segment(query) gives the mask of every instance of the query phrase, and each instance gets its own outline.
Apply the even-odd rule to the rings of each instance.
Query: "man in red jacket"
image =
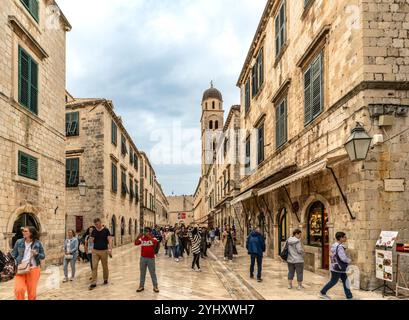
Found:
[[[144,235],[139,235],[135,241],[135,246],[141,246],[140,271],[140,285],[137,291],[138,293],[144,291],[145,280],[146,276],[146,270],[148,267],[153,284],[154,292],[158,293],[159,292],[157,279],[155,267],[155,248],[158,244],[158,240],[153,237],[151,228],[145,228],[143,234]]]

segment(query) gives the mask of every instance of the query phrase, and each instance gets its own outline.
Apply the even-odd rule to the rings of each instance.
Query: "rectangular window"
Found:
[[[121,192],[122,196],[127,196],[125,195],[129,193],[129,190],[127,186],[126,179],[126,173],[127,172],[123,171],[121,173]]]
[[[118,188],[117,181],[117,166],[113,163],[112,162],[111,173],[111,188],[112,192],[117,193]]]
[[[124,135],[121,135],[121,151],[122,155],[126,156],[124,155],[128,154],[128,152],[126,144],[126,139]]]
[[[132,150],[130,148],[130,164],[133,165],[134,161],[134,154]]]
[[[286,41],[286,12],[285,1],[283,1],[275,19],[275,33],[276,53],[276,57],[280,54],[283,48]]]
[[[251,144],[250,135],[246,140],[246,150],[245,157],[246,155],[245,162],[245,173],[248,174],[250,173],[251,163]]]
[[[38,22],[39,22],[39,4],[38,0],[21,0],[21,1],[24,5],[33,18]]]
[[[261,87],[264,82],[264,63],[263,52],[263,48],[261,48],[258,53],[255,65],[252,68],[252,72],[251,76],[252,82],[252,97],[254,98],[258,93]]]
[[[133,184],[133,180],[134,179],[130,178],[129,183],[130,198],[131,202],[135,196]]]
[[[135,186],[135,197],[137,204],[139,201],[139,185],[137,180],[134,180]]]
[[[323,94],[323,71],[322,58],[323,54],[321,53],[311,64],[307,69],[304,74],[304,85],[305,107],[305,125],[306,125],[313,121],[316,117],[322,113],[323,109],[323,103],[324,99]]]
[[[79,112],[73,112],[69,113],[66,113],[66,136],[69,137],[74,136],[78,136],[79,134]]]
[[[68,158],[70,159],[66,159],[66,187],[70,188],[73,187],[78,187],[79,181],[79,158]]]
[[[112,135],[111,133],[112,140],[111,140],[113,145],[117,146],[117,126],[113,119],[112,121],[111,127]]]
[[[287,128],[287,99],[284,99],[283,101],[279,103],[276,107],[276,148],[278,148],[285,144],[287,141],[287,135],[288,137]]]
[[[23,49],[19,47],[18,85],[19,97],[19,103],[35,114],[38,114],[38,65],[30,55]]]
[[[84,228],[83,227],[83,216],[75,216],[75,218],[76,224],[75,222],[76,228],[76,233],[78,233],[82,232]]]
[[[18,173],[20,176],[34,180],[38,180],[38,159],[22,152],[18,152]]]
[[[246,82],[245,87],[245,113],[247,114],[250,108],[250,80],[249,78]]]
[[[264,141],[264,124],[262,124],[258,129],[258,164],[260,164],[264,161],[265,157],[265,153],[264,148],[265,148]]]
[[[134,167],[137,171],[138,169],[138,157],[136,153],[134,153]]]

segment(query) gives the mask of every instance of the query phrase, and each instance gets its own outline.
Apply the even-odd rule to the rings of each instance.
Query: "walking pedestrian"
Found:
[[[158,226],[155,226],[155,227],[152,231],[153,238],[154,236],[158,242],[155,247],[155,255],[158,255],[160,250],[160,244],[162,240],[162,237]]]
[[[152,230],[148,227],[144,229],[143,235],[139,235],[135,243],[136,246],[141,246],[140,271],[140,284],[137,290],[138,293],[144,291],[146,275],[146,270],[148,269],[152,280],[154,292],[159,293],[158,284],[156,273],[155,260],[155,248],[158,244],[158,240],[152,235]]]
[[[216,227],[215,232],[215,237],[216,245],[218,245],[219,247],[220,243],[220,238],[221,240],[220,235],[221,235],[219,227]]]
[[[352,301],[353,297],[347,275],[347,269],[351,261],[346,252],[345,244],[347,241],[347,235],[343,232],[336,232],[336,238],[337,242],[332,245],[331,250],[331,265],[330,263],[331,278],[321,291],[319,296],[323,299],[328,300],[332,299],[327,295],[328,291],[338,283],[341,278],[346,298]]]
[[[64,257],[63,261],[64,277],[63,283],[65,283],[69,281],[68,274],[68,265],[72,266],[71,267],[71,276],[70,281],[74,281],[76,268],[76,264],[78,256],[78,247],[79,249],[78,242],[79,242],[77,237],[75,237],[75,233],[72,229],[67,232],[67,238],[64,243]]]
[[[224,259],[232,262],[233,260],[234,243],[234,239],[229,226],[226,226],[224,233],[223,231],[223,235],[224,255]]]
[[[263,255],[266,249],[265,240],[261,233],[261,229],[258,227],[249,235],[247,239],[246,246],[248,253],[251,257],[250,272],[250,278],[254,280],[254,275],[255,263],[257,260],[257,281],[262,283],[262,267]]]
[[[292,284],[296,272],[297,275],[298,286],[297,289],[299,290],[303,289],[302,282],[303,284],[304,262],[304,251],[301,243],[301,239],[302,231],[298,229],[293,231],[293,236],[287,240],[288,250],[287,265],[288,263],[288,289],[292,289],[293,285]]]
[[[212,228],[209,233],[210,240],[212,245],[214,244],[215,240],[215,230],[216,229]]]
[[[41,269],[41,260],[45,260],[45,254],[43,245],[40,241],[39,232],[32,226],[23,228],[23,238],[18,240],[15,245],[11,254],[16,261],[18,268],[15,278],[14,289],[16,300],[25,300],[26,292],[28,296],[28,300],[37,300],[37,288],[40,277]]]
[[[98,266],[100,260],[103,268],[103,273],[104,285],[108,284],[109,275],[108,262],[108,256],[112,256],[112,237],[109,229],[102,225],[101,220],[98,218],[94,220],[95,229],[93,230],[90,238],[93,243],[92,260],[92,277],[91,284],[89,287],[90,291],[96,288],[97,284]]]
[[[202,258],[207,258],[208,240],[209,235],[206,227],[203,227],[201,233],[201,240],[202,254]]]
[[[191,251],[193,255],[192,268],[193,271],[195,271],[195,266],[197,266],[197,272],[201,272],[200,264],[201,250],[201,235],[200,237],[197,227],[196,229],[195,227],[189,235],[192,247],[191,246]]]
[[[85,235],[85,250],[87,257],[88,260],[90,264],[91,271],[92,273],[92,258],[93,244],[91,236],[92,232],[94,229],[94,227],[90,226],[92,227],[89,227]],[[89,280],[92,280],[92,276],[91,279]]]
[[[176,243],[176,239],[175,235],[174,230],[173,228],[170,228],[166,238],[167,246],[168,250],[168,254],[169,258],[175,257],[175,250],[174,248]]]

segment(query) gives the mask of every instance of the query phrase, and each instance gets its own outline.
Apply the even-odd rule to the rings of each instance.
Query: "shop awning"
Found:
[[[256,195],[261,196],[268,193],[290,184],[294,182],[324,170],[327,168],[327,160],[323,160],[321,161],[316,163],[308,167],[303,169],[292,175],[265,188],[258,191]]]
[[[231,205],[234,205],[246,200],[252,197],[254,192],[255,192],[255,189],[252,189],[240,195],[231,201]]]

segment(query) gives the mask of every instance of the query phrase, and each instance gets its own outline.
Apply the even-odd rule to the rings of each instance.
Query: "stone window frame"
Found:
[[[81,165],[81,158],[77,156],[72,156],[74,157],[67,157],[66,160],[66,170],[65,168],[66,174],[66,182],[65,184],[66,188],[77,188],[79,184],[80,171]],[[78,162],[77,170],[77,174],[75,178],[76,181],[73,183],[68,183],[71,179],[71,174],[70,172],[70,177],[67,181],[67,177],[68,169],[67,171],[68,162],[70,161],[74,161],[74,160]]]

